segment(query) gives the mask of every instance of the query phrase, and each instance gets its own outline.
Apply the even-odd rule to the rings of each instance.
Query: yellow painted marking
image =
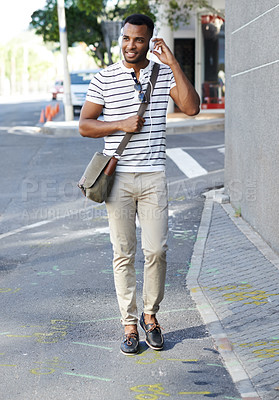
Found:
[[[22,337],[29,338],[34,336],[32,335],[17,335],[9,334],[5,336],[10,337],[19,337],[17,338]]]
[[[153,385],[140,385],[130,388],[130,390],[141,393],[143,393],[143,395],[137,395],[135,398],[139,400],[143,399],[147,399],[154,400],[158,399],[158,396],[170,396],[170,394],[166,393],[164,393],[164,389],[161,384],[155,384]],[[151,392],[154,394],[146,393],[146,389],[147,389],[147,391]]]
[[[231,302],[240,301],[245,301],[244,305],[245,304],[253,304],[258,305],[267,304],[269,296],[278,296],[279,294],[273,293],[267,293],[266,291],[254,289],[251,284],[242,284],[238,285],[228,285],[221,287],[213,287],[209,288],[204,286],[203,289],[208,289],[212,291],[227,292],[221,295],[227,299],[225,300]],[[196,288],[191,291],[195,292]]]
[[[151,354],[151,352],[143,353],[137,356],[137,358],[136,363],[145,365],[148,364],[153,364],[157,362],[158,361],[168,361],[187,362],[198,362],[198,360],[196,359],[183,359],[167,358],[163,358],[161,354],[162,353],[156,352],[158,351],[153,350]],[[140,356],[140,360],[139,358]]]
[[[194,288],[190,289],[190,292],[195,293],[199,291],[201,289],[198,287],[196,288]]]
[[[15,293],[21,290],[22,289],[18,288],[14,290],[10,288],[0,288],[0,293]]]
[[[12,289],[8,288],[0,288],[0,293],[6,293],[12,291]]]
[[[149,364],[153,364],[157,362],[159,360],[163,360],[163,359],[160,353],[156,351],[151,352],[153,353],[147,352],[149,353],[143,353],[141,354],[136,358],[141,357],[141,359],[137,360],[136,363],[138,364],[142,364],[144,365]],[[150,353],[153,358],[149,357]]]
[[[54,331],[56,332],[44,333],[34,333],[34,337],[35,335],[37,338],[37,342],[40,343],[50,344],[51,343],[57,343],[59,339],[66,336],[67,334],[67,332],[63,331]],[[49,336],[50,340],[46,340]]]
[[[2,364],[0,364],[0,367],[16,367],[16,365]]]
[[[37,375],[44,375],[51,374],[55,372],[55,369],[51,368],[50,368],[46,370],[46,372],[41,371],[40,369],[34,369],[30,370],[31,373]]]
[[[258,356],[256,357],[265,358],[270,358],[275,357],[279,355],[279,350],[278,348],[272,349],[266,349],[256,350],[252,352]]]
[[[67,320],[59,319],[52,319],[51,322],[51,324],[55,324],[58,323],[63,322],[69,325],[73,324],[75,323]]]

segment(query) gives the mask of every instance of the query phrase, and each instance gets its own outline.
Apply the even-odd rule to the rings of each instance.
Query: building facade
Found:
[[[205,9],[201,9],[197,12],[193,13],[188,25],[180,26],[178,30],[172,31],[164,21],[164,14],[163,9],[161,12],[159,32],[159,36],[162,36],[175,55],[186,75],[195,87],[201,97],[203,110],[224,110],[225,106],[225,22],[224,18],[217,16]],[[212,0],[208,2],[221,14],[224,15],[225,7],[225,0]],[[174,108],[172,111],[179,111]]]
[[[279,187],[278,183],[279,159],[278,154],[279,142],[278,91],[279,59],[278,26],[275,22],[279,20],[279,5],[277,0],[263,0],[252,4],[242,0],[234,0],[226,4],[226,124],[225,128],[226,146],[225,169],[225,186],[234,207],[240,209],[242,217],[279,253],[279,216],[278,207]]]

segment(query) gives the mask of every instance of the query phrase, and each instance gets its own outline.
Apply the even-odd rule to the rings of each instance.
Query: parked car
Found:
[[[63,80],[56,80],[54,85],[52,89],[51,90],[52,96],[52,100],[56,100],[58,95],[59,94],[63,94]]]
[[[73,71],[70,73],[71,87],[71,96],[74,113],[80,112],[81,108],[85,101],[86,95],[88,88],[90,82],[94,75],[98,73],[102,69],[97,69],[93,70],[83,70]]]

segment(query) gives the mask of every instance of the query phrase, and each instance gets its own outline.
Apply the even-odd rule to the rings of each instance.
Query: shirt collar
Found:
[[[140,70],[140,77],[144,74],[148,73],[149,69],[152,69],[154,62],[155,61],[149,60],[149,64],[143,69]],[[124,65],[123,60],[120,60],[119,63],[122,70],[126,72],[131,73],[133,69],[134,68],[128,68]]]

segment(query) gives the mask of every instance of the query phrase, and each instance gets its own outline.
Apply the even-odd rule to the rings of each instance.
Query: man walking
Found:
[[[199,112],[200,99],[197,93],[183,72],[174,56],[162,38],[153,38],[154,22],[148,17],[141,14],[133,14],[124,20],[121,43],[124,60],[111,65],[96,75],[90,83],[85,103],[81,111],[79,127],[82,136],[95,138],[104,137],[105,141],[104,154],[113,155],[126,132],[134,133],[117,164],[114,186],[106,202],[109,221],[110,235],[114,254],[113,265],[115,286],[124,329],[124,335],[120,349],[126,355],[136,354],[139,349],[139,339],[137,327],[138,317],[136,298],[136,277],[134,265],[136,250],[136,215],[140,221],[142,246],[145,258],[143,293],[143,312],[140,319],[140,324],[145,333],[146,342],[151,349],[159,350],[163,348],[163,337],[156,315],[164,295],[166,268],[166,260],[168,221],[168,211],[167,188],[165,172],[166,126],[166,114],[169,95],[183,113],[193,116]],[[162,62],[149,104],[143,118],[137,115],[139,105],[144,99],[144,94],[149,82],[154,63],[146,58],[151,39],[154,46],[153,52]],[[104,121],[97,120],[103,111]]]

